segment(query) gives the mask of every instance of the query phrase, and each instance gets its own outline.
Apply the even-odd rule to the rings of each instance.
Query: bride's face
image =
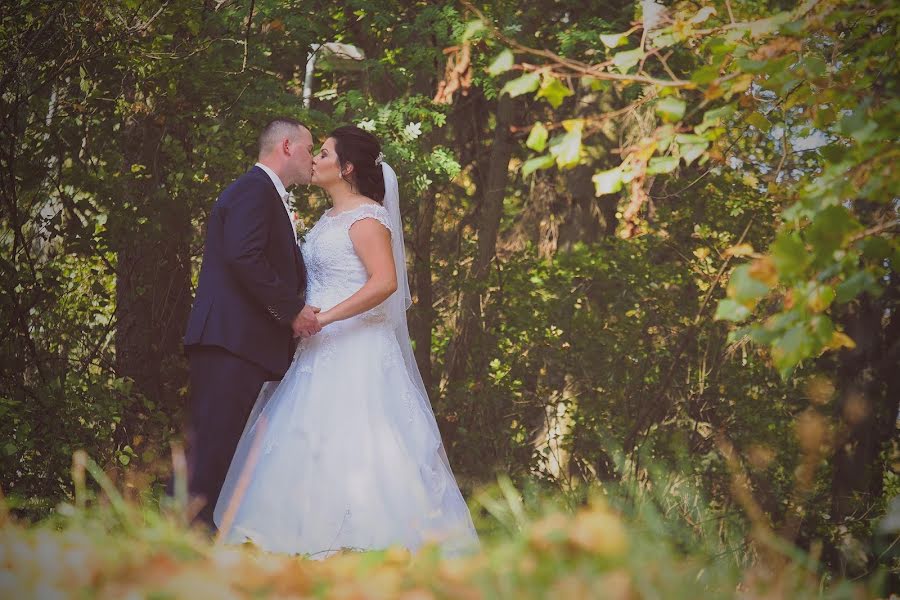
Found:
[[[320,187],[327,188],[331,187],[342,182],[341,169],[338,157],[335,151],[335,140],[329,137],[323,144],[318,154],[313,159],[313,170],[311,183]]]

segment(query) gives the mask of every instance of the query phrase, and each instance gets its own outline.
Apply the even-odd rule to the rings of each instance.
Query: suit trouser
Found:
[[[204,503],[193,521],[203,523],[214,530],[213,512],[244,426],[264,381],[281,379],[262,367],[216,346],[191,346],[186,349],[190,365],[191,398],[188,424],[187,443],[188,490],[191,499],[200,497]]]

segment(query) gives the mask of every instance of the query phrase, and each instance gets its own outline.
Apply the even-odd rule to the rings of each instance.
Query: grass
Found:
[[[875,598],[878,580],[856,582],[833,580],[824,574],[814,557],[776,538],[745,532],[741,520],[713,514],[693,487],[673,476],[653,486],[604,488],[587,487],[565,494],[551,493],[531,485],[518,490],[507,477],[474,495],[472,507],[483,543],[482,552],[465,558],[443,559],[436,547],[427,547],[412,555],[401,547],[371,552],[345,552],[322,561],[263,553],[250,546],[220,546],[203,533],[186,527],[187,515],[183,503],[169,500],[139,503],[125,500],[98,466],[81,454],[75,454],[75,502],[61,505],[52,516],[34,524],[17,522],[7,509],[0,513],[0,598],[144,598],[148,599],[313,598],[401,598],[405,600],[503,598],[715,599],[720,598]],[[96,485],[87,485],[88,474]]]

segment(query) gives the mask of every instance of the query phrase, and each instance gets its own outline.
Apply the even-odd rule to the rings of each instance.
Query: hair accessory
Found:
[[[379,151],[379,153],[375,160],[375,165],[377,166],[381,165],[385,158],[383,153]]]

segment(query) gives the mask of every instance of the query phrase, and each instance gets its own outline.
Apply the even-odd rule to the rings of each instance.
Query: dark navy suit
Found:
[[[271,179],[261,168],[254,167],[222,192],[215,204],[207,224],[206,241],[198,285],[184,340],[191,368],[191,403],[188,430],[188,486],[190,494],[204,498],[204,505],[196,519],[212,527],[212,513],[241,433],[263,382],[281,378],[289,367],[295,345],[290,323],[305,304],[306,270],[296,242],[290,219]]]

